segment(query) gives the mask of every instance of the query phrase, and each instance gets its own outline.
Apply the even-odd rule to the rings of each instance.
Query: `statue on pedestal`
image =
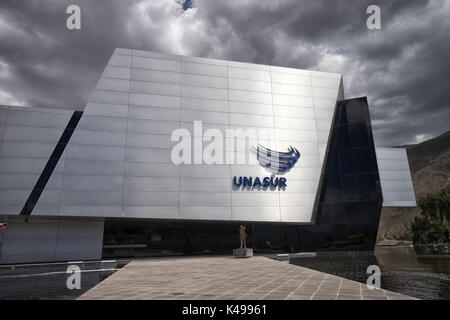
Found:
[[[247,235],[245,226],[243,225],[241,225],[239,229],[240,246],[241,250],[242,248],[246,248],[246,239]]]
[[[246,236],[247,238],[246,228],[244,225],[240,225],[239,229],[240,247],[241,248],[233,249],[233,256],[236,257],[244,258],[248,258],[253,256],[253,249],[251,248],[247,248],[246,245]]]

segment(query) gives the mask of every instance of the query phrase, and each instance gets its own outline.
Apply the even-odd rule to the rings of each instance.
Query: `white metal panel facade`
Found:
[[[417,206],[416,202],[412,180],[407,156],[406,149],[402,148],[388,148],[376,147],[376,153],[383,197],[383,206],[388,207],[402,207]]]
[[[28,222],[24,222],[22,217],[8,217],[8,226],[3,235],[3,245],[0,251],[0,264],[42,262],[88,260],[101,259],[104,223],[103,219],[93,219],[41,217],[32,217]]]
[[[116,49],[90,97],[84,113],[64,153],[65,162],[57,215],[68,216],[135,217],[150,218],[264,221],[285,222],[311,222],[315,194],[317,190],[336,100],[342,98],[341,75],[212,59],[176,56],[137,50]],[[243,154],[236,151],[226,155],[235,157],[235,164],[173,164],[170,157],[171,151],[176,142],[170,140],[171,133],[178,128],[186,128],[194,135],[194,121],[202,121],[203,130],[216,129],[225,136],[227,129],[244,129],[271,130],[272,136],[258,142],[277,151],[286,151],[289,146],[296,147],[302,155],[295,167],[285,174],[288,187],[284,190],[233,190],[232,181],[233,176],[270,176],[270,172],[261,167],[247,145]],[[44,214],[48,206],[41,198],[35,209],[36,214]],[[238,156],[245,157],[251,163],[237,164]],[[43,199],[50,197],[50,189],[43,192]],[[192,152],[198,147],[193,144]]]
[[[71,116],[74,111],[40,108],[12,107],[0,106],[0,215],[18,215],[22,209],[44,168]],[[48,191],[45,198],[40,200],[43,205],[49,201],[52,205],[45,213],[50,214],[58,214],[57,206],[62,182],[62,168],[65,161],[62,157],[56,167],[47,185]]]

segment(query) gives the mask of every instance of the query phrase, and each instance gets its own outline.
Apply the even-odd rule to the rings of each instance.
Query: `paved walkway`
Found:
[[[407,296],[381,289],[369,289],[363,284],[328,274],[259,256],[248,258],[218,257],[188,257],[157,259],[153,258],[134,260],[111,276],[81,296],[79,299],[186,299],[201,300],[224,299],[243,300],[248,299],[299,300],[336,299],[340,300],[383,299],[413,299]]]

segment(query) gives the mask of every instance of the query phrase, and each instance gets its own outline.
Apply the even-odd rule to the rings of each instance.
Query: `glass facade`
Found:
[[[254,248],[255,252],[326,251],[370,251],[374,249],[380,215],[383,202],[367,99],[365,97],[340,101],[337,103],[317,201],[315,225],[260,223],[247,224],[248,241],[246,246]],[[103,253],[103,257],[163,255],[225,253],[230,253],[232,249],[239,246],[239,223],[223,222],[169,222],[120,218],[122,219],[106,219],[105,223]]]
[[[322,183],[315,226],[300,226],[296,227],[299,238],[299,249],[310,251],[342,251],[365,250],[370,251],[374,248],[383,201],[368,107],[366,97],[341,101],[337,103],[330,140],[328,146],[325,169],[321,179]]]

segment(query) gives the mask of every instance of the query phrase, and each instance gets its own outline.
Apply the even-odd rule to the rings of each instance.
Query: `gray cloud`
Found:
[[[448,40],[450,23],[446,16],[450,6],[444,0],[384,1],[332,1],[326,0],[304,1],[293,0],[281,1],[223,1],[195,0],[193,8],[181,12],[182,1],[144,0],[45,0],[37,1],[15,0],[1,0],[0,8],[0,103],[20,104],[24,105],[82,109],[90,93],[114,48],[123,47],[183,54],[342,73],[347,97],[368,95],[376,141],[380,145],[396,145],[412,143],[435,136],[447,130],[450,117],[449,94],[450,47]],[[82,31],[68,31],[65,27],[65,8],[71,4],[79,4],[82,10]],[[369,4],[378,4],[382,11],[382,30],[370,31],[365,26],[367,15],[365,11]]]

